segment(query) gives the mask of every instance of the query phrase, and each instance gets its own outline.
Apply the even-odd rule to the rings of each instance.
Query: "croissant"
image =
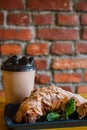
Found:
[[[30,96],[25,98],[21,103],[16,114],[15,115],[15,120],[18,124],[19,123],[23,120],[25,121],[23,122],[36,122],[40,117],[44,115],[49,111],[57,110],[58,111],[63,111],[64,109],[65,104],[66,104],[69,99],[73,98],[75,99],[75,103],[76,111],[78,114],[79,119],[86,117],[87,117],[87,100],[80,96],[80,95],[72,93],[73,92],[66,91],[59,87],[55,86],[50,86],[46,87],[38,88],[32,91]]]

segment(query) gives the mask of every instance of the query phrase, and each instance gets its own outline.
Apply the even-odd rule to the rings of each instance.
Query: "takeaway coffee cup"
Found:
[[[1,67],[3,74],[3,84],[5,92],[6,102],[7,103],[16,103],[21,101],[24,97],[28,97],[31,93],[31,92],[34,88],[35,72],[34,58],[32,57],[27,58],[27,57],[24,56],[20,58],[18,56],[14,55],[15,56],[9,57],[4,63],[3,62]]]

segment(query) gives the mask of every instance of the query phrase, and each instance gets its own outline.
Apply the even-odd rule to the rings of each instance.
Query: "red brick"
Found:
[[[38,84],[46,84],[50,83],[50,76],[45,74],[37,74],[35,78],[35,83]]]
[[[78,11],[87,11],[87,2],[81,1],[83,2],[77,2],[75,5],[75,9]]]
[[[45,28],[41,29],[38,29],[37,36],[39,39],[52,40],[77,40],[79,36],[78,35],[78,31],[74,29],[63,29],[49,28]]]
[[[78,43],[80,44],[76,44],[76,53],[80,53],[87,54],[87,43]]]
[[[87,40],[87,29],[84,29],[82,33],[82,39]]]
[[[81,75],[78,73],[74,73],[70,74],[66,73],[55,73],[54,76],[54,82],[59,83],[66,83],[67,82],[72,83],[70,82],[75,83],[73,82],[77,83],[81,82]]]
[[[15,36],[16,31],[13,29],[0,29],[0,40],[12,40],[16,37]]]
[[[28,25],[29,23],[29,18],[28,14],[24,13],[20,13],[18,14],[14,13],[10,13],[9,15],[8,13],[8,24],[15,25]]]
[[[0,29],[0,40],[15,40],[13,39],[18,40],[31,40],[32,38],[32,34],[30,30],[26,29],[14,30],[16,29]]]
[[[59,25],[66,25],[71,26],[79,24],[78,23],[78,17],[75,15],[71,15],[59,14],[57,18],[57,21]]]
[[[17,30],[16,33],[16,39],[21,40],[27,40],[27,41],[32,39],[32,34],[30,30],[26,29],[20,29],[22,30]]]
[[[87,94],[87,86],[81,85],[83,86],[78,86],[77,89],[77,93],[80,94]]]
[[[61,86],[61,88],[67,91],[73,92],[70,86]]]
[[[84,81],[87,81],[87,70],[84,74]]]
[[[21,54],[22,50],[21,46],[15,43],[11,43],[13,44],[2,44],[1,47],[1,54],[4,55],[10,55],[17,54]]]
[[[42,14],[38,15],[34,15],[33,18],[33,22],[37,25],[41,25],[52,24],[53,22],[53,16],[50,14]]]
[[[80,59],[82,58],[78,59],[70,59],[72,58],[67,59],[63,58],[65,59],[61,58],[63,59],[54,59],[52,65],[53,70],[54,69],[58,69],[62,70],[63,69],[79,69],[77,68],[86,69],[87,67],[87,59]]]
[[[26,51],[28,55],[35,55],[33,56],[38,55],[47,55],[48,53],[48,44],[44,43],[35,43],[31,44],[28,44],[27,49]]]
[[[87,14],[83,14],[82,16],[81,14],[81,24],[83,25],[87,25]]]
[[[15,10],[13,9],[17,10],[24,9],[24,5],[22,0],[0,0],[0,9],[7,10]]]
[[[54,54],[60,54],[58,55],[67,54],[72,54],[72,45],[67,43],[53,43],[51,47],[51,53]]]
[[[36,59],[35,61],[35,65],[37,70],[46,70],[47,66],[47,60],[43,59]]]
[[[4,22],[4,17],[3,13],[0,13],[0,24],[1,26]]]
[[[60,0],[62,1],[58,0],[42,0],[44,1],[38,0],[27,0],[27,8],[30,10],[66,10],[64,11],[69,10],[70,10],[70,1],[68,0]]]

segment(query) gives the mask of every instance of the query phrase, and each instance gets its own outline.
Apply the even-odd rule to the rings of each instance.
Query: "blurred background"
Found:
[[[87,0],[0,0],[0,67],[1,65],[3,60],[7,58],[12,55],[17,55],[34,56],[36,68],[37,68],[36,74],[35,85],[37,87],[47,86],[51,84],[53,84],[63,88],[63,89],[67,90],[81,94],[87,94]],[[0,69],[0,89],[3,89],[2,82],[2,72]]]

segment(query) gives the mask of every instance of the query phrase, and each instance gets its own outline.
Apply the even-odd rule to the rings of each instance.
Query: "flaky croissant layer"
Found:
[[[64,109],[65,105],[69,99],[74,98],[75,100],[75,102],[76,110],[80,119],[81,118],[87,117],[87,100],[80,96],[80,95],[72,93],[68,91],[66,91],[60,88],[61,87],[54,86],[50,86],[46,87],[38,88],[33,91],[32,92],[30,96],[24,99],[19,107],[17,112],[15,116],[15,121],[18,123],[22,121],[23,119],[26,122],[35,122],[40,117],[44,115],[49,111],[57,110],[59,111],[57,112],[65,110]]]

